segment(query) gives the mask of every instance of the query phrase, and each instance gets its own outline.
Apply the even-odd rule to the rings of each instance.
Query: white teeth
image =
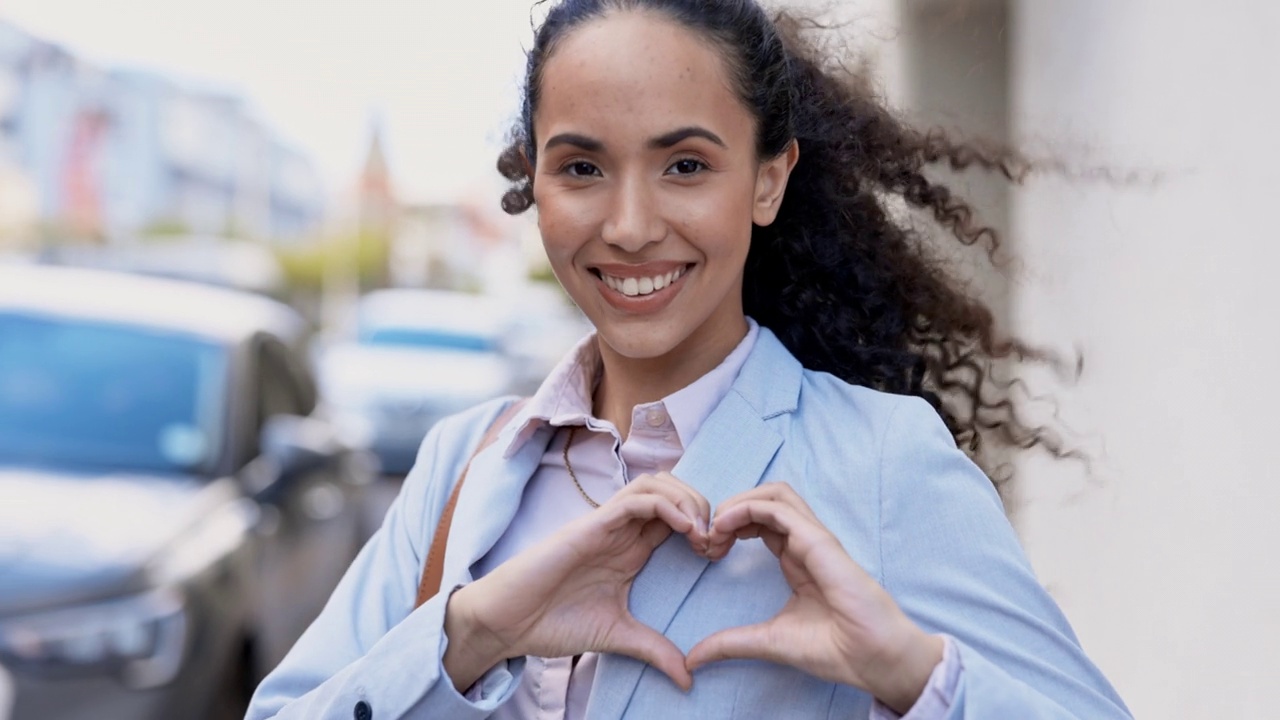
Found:
[[[602,273],[600,275],[606,286],[620,293],[631,297],[648,295],[656,291],[661,290],[673,283],[683,275],[685,268],[681,267],[663,275],[638,278],[634,277],[622,278],[606,275]]]

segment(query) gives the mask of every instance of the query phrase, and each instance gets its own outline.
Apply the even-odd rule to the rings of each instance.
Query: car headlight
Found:
[[[114,673],[130,687],[143,688],[161,685],[172,680],[181,666],[186,643],[187,619],[181,593],[175,589],[166,588],[116,600],[0,621],[0,658],[13,668],[54,675],[104,671]]]

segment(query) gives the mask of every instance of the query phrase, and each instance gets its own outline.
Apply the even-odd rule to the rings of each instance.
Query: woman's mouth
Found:
[[[606,286],[615,291],[629,297],[646,296],[670,286],[684,274],[690,266],[685,265],[663,274],[657,274],[652,276],[632,277],[619,277],[607,274],[599,270],[592,270]]]
[[[650,270],[646,268],[602,267],[588,268],[596,279],[603,298],[616,309],[629,313],[645,314],[661,310],[676,296],[684,278],[695,267],[694,263],[660,266]]]

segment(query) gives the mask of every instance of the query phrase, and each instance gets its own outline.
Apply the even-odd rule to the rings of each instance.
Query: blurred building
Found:
[[[0,23],[0,255],[11,252],[28,249],[28,244],[32,242],[39,216],[39,199],[32,179],[19,164],[19,149],[15,141],[16,113],[20,83],[18,60],[24,53],[23,37],[10,27]]]
[[[342,222],[364,242],[386,242],[386,266],[378,284],[393,287],[502,291],[528,278],[531,266],[521,247],[521,228],[527,224],[504,215],[490,196],[482,195],[406,201],[397,194],[380,122],[373,122],[366,159],[349,198],[339,212]]]
[[[358,222],[362,231],[388,238],[395,230],[399,208],[384,144],[382,127],[380,123],[375,123],[370,136],[370,143],[365,162],[357,184]]]
[[[484,290],[493,293],[504,293],[528,279],[530,268],[520,246],[519,224],[477,200],[476,202],[407,204],[401,207],[392,249],[390,281],[392,285],[403,287],[432,287],[452,289]]]
[[[60,236],[114,241],[157,231],[228,235],[283,242],[300,239],[317,229],[325,208],[321,181],[308,158],[282,140],[256,119],[242,98],[230,93],[187,86],[152,72],[99,67],[54,44],[36,38],[0,20],[0,161],[6,159],[28,176],[39,197],[39,222]]]
[[[38,198],[35,189],[27,176],[18,167],[0,158],[0,257],[13,253],[29,253],[34,249],[36,228],[38,223]]]

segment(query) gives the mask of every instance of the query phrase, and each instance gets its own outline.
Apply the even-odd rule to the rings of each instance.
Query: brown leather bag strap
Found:
[[[489,427],[480,443],[469,459],[455,485],[436,528],[425,562],[418,589],[415,608],[419,607],[436,595],[439,591],[442,580],[445,553],[454,511],[471,463],[479,453],[495,442],[501,431],[526,403],[529,398],[520,398],[499,415]]]

